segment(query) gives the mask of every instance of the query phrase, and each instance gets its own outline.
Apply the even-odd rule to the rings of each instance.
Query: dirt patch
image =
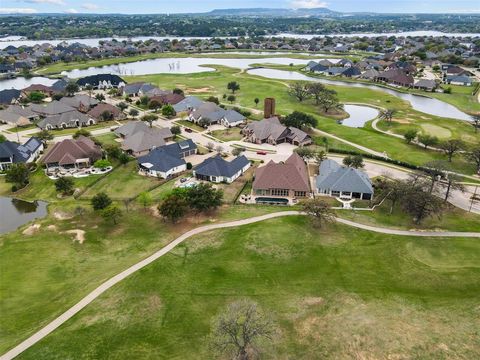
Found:
[[[41,224],[33,224],[29,226],[24,230],[23,230],[22,234],[27,235],[32,235],[39,231]]]
[[[74,217],[70,214],[59,211],[55,211],[53,214],[54,218],[58,220],[67,220],[72,218]]]
[[[184,90],[188,93],[202,93],[209,92],[213,91],[213,87],[209,86],[208,87],[196,88],[192,88],[188,87]]]
[[[82,245],[85,239],[85,232],[84,230],[76,229],[72,229],[74,230],[69,230],[64,233],[76,235],[75,236],[73,240],[74,241],[78,241]]]
[[[58,230],[57,226],[52,224],[52,225],[47,226],[47,228],[48,230],[57,232]]]
[[[402,118],[404,119],[397,119],[393,120],[393,122],[401,124],[409,124],[412,122],[408,119]]]

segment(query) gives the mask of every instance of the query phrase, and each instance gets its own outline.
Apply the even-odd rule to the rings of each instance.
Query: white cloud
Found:
[[[65,5],[65,1],[63,0],[24,0],[25,2],[39,4],[46,4],[61,5]]]
[[[318,0],[295,0],[291,1],[291,6],[296,9],[305,8],[323,8],[327,7],[327,2],[322,1]]]
[[[37,13],[37,10],[36,10],[32,8],[0,8],[0,14],[30,14]]]
[[[100,7],[98,5],[91,3],[86,3],[82,5],[82,8],[89,10],[98,10]]]
[[[67,9],[63,12],[67,13],[72,14],[77,14],[78,12],[76,9],[72,8],[68,9]]]

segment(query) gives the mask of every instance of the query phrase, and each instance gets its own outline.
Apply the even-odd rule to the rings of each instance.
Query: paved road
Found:
[[[296,215],[304,215],[300,212],[296,211],[284,211],[230,222],[203,226],[189,231],[185,233],[155,253],[111,278],[99,286],[76,304],[30,337],[0,357],[0,360],[9,360],[14,358],[44,338],[75,315],[101,295],[106,291],[127,277],[148,265],[169,252],[184,241],[190,237],[211,230],[240,226],[280,217]],[[344,219],[336,218],[337,222],[350,226],[374,232],[395,235],[427,237],[480,237],[480,233],[466,232],[453,232],[407,231],[376,227],[357,223]]]

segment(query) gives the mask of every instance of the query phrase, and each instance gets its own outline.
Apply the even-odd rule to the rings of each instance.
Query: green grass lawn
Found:
[[[224,142],[233,141],[237,141],[242,140],[243,136],[240,132],[242,130],[239,128],[228,128],[230,129],[220,130],[216,130],[209,133],[209,135],[210,135]]]
[[[179,120],[174,122],[180,125],[181,125],[199,132],[202,132],[206,130],[206,129],[190,121],[186,120]]]
[[[235,94],[237,103],[243,106],[254,108],[253,100],[257,97],[262,99],[267,96],[276,98],[277,112],[281,114],[288,114],[296,110],[314,114],[319,121],[318,128],[332,134],[379,152],[386,151],[389,157],[419,165],[437,159],[445,159],[445,155],[432,151],[426,151],[417,146],[407,144],[401,139],[396,139],[387,135],[376,132],[368,125],[364,128],[351,128],[338,124],[335,119],[323,116],[315,105],[310,102],[300,103],[287,94],[288,81],[273,80],[238,72],[237,70],[225,67],[215,66],[218,71],[214,72],[180,75],[160,74],[128,77],[128,81],[147,81],[159,86],[167,88],[179,87],[187,91],[194,89],[204,89],[208,83],[208,86],[204,93],[200,92],[195,95],[212,95],[220,97],[227,92],[226,85],[229,81],[238,81],[242,89]],[[469,144],[474,144],[480,140],[480,134],[474,134],[474,129],[461,121],[450,120],[432,116],[415,111],[411,107],[409,103],[398,98],[375,90],[367,89],[353,88],[346,86],[327,86],[336,90],[341,101],[351,103],[363,103],[381,107],[396,109],[400,118],[412,119],[420,124],[424,121],[431,124],[439,121],[442,125],[447,124],[452,134],[462,134],[462,138]],[[455,170],[471,175],[474,171],[474,166],[468,164],[459,156],[453,164]]]
[[[478,336],[480,321],[478,314],[478,294],[480,290],[480,243],[475,239],[436,239],[387,236],[335,225],[323,230],[312,228],[306,217],[289,217],[201,235],[191,239],[154,263],[118,284],[57,330],[21,355],[19,359],[84,358],[107,359],[145,358],[214,359],[208,340],[214,318],[223,312],[227,305],[240,299],[252,299],[271,315],[276,325],[277,335],[263,347],[262,358],[273,359],[354,359],[358,358],[379,359],[388,358],[411,359],[471,359],[479,357]],[[49,275],[67,277],[72,274],[56,270]],[[52,308],[60,295],[49,300]],[[88,259],[85,253],[79,252],[76,256]],[[30,302],[24,311],[32,310]],[[102,244],[109,240],[96,240]],[[11,310],[6,312],[10,319]]]
[[[119,147],[120,145],[120,143],[115,140],[119,137],[112,132],[110,133],[108,133],[100,135],[93,136],[96,140],[100,142],[102,147],[103,147],[106,145],[113,145]]]
[[[158,184],[160,180],[156,178],[139,175],[137,169],[137,161],[130,161],[128,164],[119,166],[116,168],[105,177],[90,187],[81,196],[82,199],[88,199],[100,192],[104,192],[114,199],[126,199],[135,197],[142,192],[148,190]]]
[[[114,126],[119,126],[119,124],[115,121],[103,121],[93,125],[81,128],[90,132],[94,130],[97,130],[107,128]],[[75,127],[75,128],[58,129],[52,130],[50,131],[53,136],[59,136],[72,135],[76,133],[80,128]],[[35,136],[36,132],[31,136]]]

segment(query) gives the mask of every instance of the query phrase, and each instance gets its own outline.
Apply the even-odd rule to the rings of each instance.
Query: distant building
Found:
[[[22,145],[15,142],[7,141],[0,143],[0,171],[4,171],[8,169],[12,164],[21,163],[29,163],[35,161],[44,148],[43,143],[38,139],[32,136],[26,143]]]
[[[275,110],[276,112],[275,105],[275,99],[273,98],[265,98],[264,103],[264,118],[267,119],[272,117],[275,116]]]

